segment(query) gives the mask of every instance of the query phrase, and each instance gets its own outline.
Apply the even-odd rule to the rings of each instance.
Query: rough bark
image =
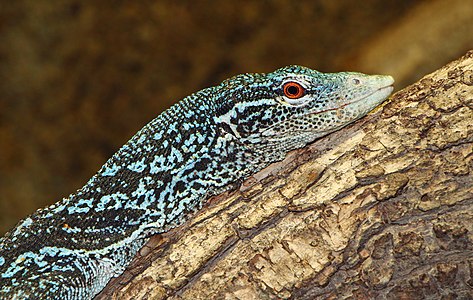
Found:
[[[202,212],[181,228],[154,239],[126,274],[111,283],[99,297],[121,299],[332,299],[344,298],[365,299],[473,299],[473,50],[464,56],[397,93],[379,110],[357,123],[290,154],[284,161],[271,166],[247,181],[239,190],[216,197]]]

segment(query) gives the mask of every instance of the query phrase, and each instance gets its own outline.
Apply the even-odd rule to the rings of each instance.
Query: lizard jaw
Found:
[[[322,110],[313,111],[306,114],[307,115],[312,115],[321,114],[332,111],[336,111],[339,118],[342,118],[342,115],[348,110],[357,111],[360,117],[373,109],[384,101],[392,92],[394,88],[393,85],[394,81],[393,77],[389,76],[376,75],[377,79],[381,80],[379,87],[371,92],[372,93],[367,94],[345,103],[343,103],[335,107]],[[358,119],[358,117],[353,119]]]

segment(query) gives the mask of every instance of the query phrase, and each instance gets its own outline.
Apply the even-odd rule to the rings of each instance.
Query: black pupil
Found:
[[[299,88],[295,86],[289,86],[287,89],[288,94],[293,95],[297,95],[299,91]]]

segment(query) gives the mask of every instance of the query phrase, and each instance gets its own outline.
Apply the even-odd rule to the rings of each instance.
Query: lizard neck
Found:
[[[186,216],[201,208],[204,200],[210,196],[222,191],[224,187],[244,177],[261,163],[257,158],[262,156],[254,155],[233,135],[220,126],[211,116],[215,115],[215,109],[219,109],[217,101],[207,101],[208,93],[204,90],[185,99],[165,112],[149,123],[115,154],[84,187],[68,198],[63,205],[55,208],[56,214],[66,216],[71,229],[84,223],[84,218],[89,219],[87,225],[93,222],[107,226],[101,229],[111,245],[123,239],[123,234],[132,233],[144,237],[176,227],[186,220]],[[96,240],[97,248],[104,249],[103,241],[82,234],[84,245]],[[96,226],[92,234],[96,235],[98,230]],[[99,222],[100,218],[108,222]]]

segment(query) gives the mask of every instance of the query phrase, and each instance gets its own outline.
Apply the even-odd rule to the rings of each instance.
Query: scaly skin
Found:
[[[243,74],[227,80],[217,86],[202,90],[177,103],[149,123],[134,136],[79,190],[63,200],[36,212],[21,222],[0,240],[0,299],[90,299],[100,292],[111,278],[120,275],[151,235],[168,231],[186,221],[196,211],[200,209],[207,198],[225,190],[233,183],[239,182],[275,161],[282,160],[288,151],[301,147],[362,117],[384,100],[392,91],[393,79],[389,76],[370,76],[358,73],[322,73],[299,66],[290,66],[265,74]]]

